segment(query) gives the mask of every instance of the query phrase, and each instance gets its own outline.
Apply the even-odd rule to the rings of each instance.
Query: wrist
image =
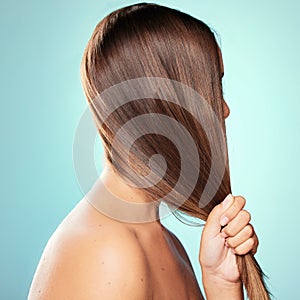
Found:
[[[241,280],[234,281],[230,281],[225,279],[221,276],[217,274],[209,272],[203,271],[202,272],[202,279],[203,283],[209,284],[211,283],[216,284],[221,287],[228,288],[236,288],[241,286],[242,284]]]
[[[233,271],[230,267],[225,270],[221,268],[204,267],[201,264],[202,278],[206,278],[218,281],[223,284],[224,282],[224,285],[232,286],[236,286],[240,284],[241,284],[241,278],[239,274],[235,271]]]
[[[202,281],[204,289],[206,295],[208,300],[220,299],[227,300],[240,299],[244,299],[243,294],[243,288],[241,280],[237,281],[229,281],[214,273],[208,272],[210,271],[202,271]]]

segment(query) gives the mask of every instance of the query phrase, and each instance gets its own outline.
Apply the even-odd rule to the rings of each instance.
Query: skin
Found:
[[[191,264],[185,249],[175,235],[161,224],[158,217],[156,221],[145,223],[125,223],[111,218],[103,214],[92,206],[84,197],[65,218],[48,241],[37,268],[28,296],[28,300],[62,300],[67,299],[94,300],[99,299],[114,300],[169,299],[180,300],[185,299],[196,300],[203,299]],[[246,254],[250,251],[256,252],[258,244],[258,239],[250,222],[251,216],[244,208],[246,202],[243,197],[229,195],[223,202],[212,210],[204,227],[200,242],[199,261],[202,272],[203,284],[207,300],[219,299],[222,294],[222,300],[244,299],[240,277],[236,262],[236,255]],[[101,177],[102,181],[109,190],[118,197],[130,202],[149,202],[140,190],[130,187],[115,173],[107,162]],[[224,100],[224,118],[228,117],[230,112],[228,106]],[[148,213],[158,215],[157,208]],[[223,74],[223,62],[220,54]],[[96,192],[101,196],[101,191]],[[226,225],[222,230],[222,225]]]

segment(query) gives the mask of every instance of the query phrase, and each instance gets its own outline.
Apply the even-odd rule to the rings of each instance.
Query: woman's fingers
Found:
[[[223,236],[235,236],[242,230],[247,226],[251,219],[251,216],[249,212],[245,210],[240,210],[237,214],[228,224],[228,225],[223,228],[222,231],[224,233]],[[246,229],[249,230],[249,229],[250,228]]]
[[[249,253],[250,251],[254,254],[256,253],[258,245],[258,239],[255,233],[253,226],[249,223],[251,219],[251,215],[248,211],[243,209],[247,201],[241,196],[236,196],[229,207],[222,214],[220,221],[221,226],[225,227],[221,230],[221,234],[225,239],[225,246],[230,247],[235,254],[242,255]]]
[[[238,246],[234,248],[232,248],[235,254],[242,255],[244,255],[250,252],[250,251],[254,254],[256,253],[258,245],[258,239],[255,233],[254,235]]]
[[[215,206],[209,214],[205,225],[203,230],[205,233],[205,235],[208,239],[213,238],[219,235],[220,233],[221,228],[220,221],[221,217],[233,203],[234,201],[234,197],[232,194],[228,194],[224,200],[220,204]]]
[[[233,237],[229,237],[225,239],[225,245],[230,248],[237,254],[242,255],[246,254],[251,251],[252,254],[256,254],[259,243],[259,241],[257,236],[252,225],[250,224],[249,224],[241,230],[237,235]]]
[[[236,234],[235,236],[226,238],[226,241],[229,246],[233,248],[235,248],[243,243],[254,235],[254,230],[252,225],[250,224],[246,225],[241,231]]]
[[[227,225],[234,217],[236,217],[240,210],[241,211],[245,205],[246,201],[242,196],[237,196],[233,198],[235,199],[234,200],[230,206],[222,215],[220,221],[220,225],[223,226]]]

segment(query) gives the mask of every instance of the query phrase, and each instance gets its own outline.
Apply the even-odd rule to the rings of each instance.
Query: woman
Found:
[[[163,199],[169,207],[206,221],[201,239],[199,257],[202,273],[204,290],[207,299],[243,299],[242,273],[237,264],[237,257],[257,250],[258,239],[250,222],[250,213],[244,209],[245,198],[231,195],[226,146],[222,148],[222,136],[218,135],[218,124],[225,138],[225,119],[229,114],[229,109],[222,95],[222,77],[224,73],[221,52],[213,34],[206,24],[182,12],[154,4],[141,3],[117,10],[105,17],[96,27],[84,52],[81,71],[84,90],[94,115],[105,149],[106,164],[99,181],[68,215],[49,240],[39,264],[29,294],[29,300],[42,299],[90,299],[203,299],[191,264],[184,248],[176,236],[160,223],[158,200]],[[146,78],[149,84],[140,83],[132,89],[132,84],[127,90],[143,91],[150,86],[155,88],[157,97],[146,97],[118,103],[124,94],[111,93],[109,97],[101,97],[101,93],[111,87],[134,78]],[[168,134],[163,135],[160,130],[166,127],[162,115],[172,118],[183,125],[185,129],[172,129],[173,123],[168,132],[181,142],[188,136],[193,138],[195,147],[188,143],[184,143],[188,171],[198,171],[194,187],[191,183],[195,176],[183,175],[181,153],[170,141]],[[183,97],[174,86],[175,81],[191,88],[201,95],[219,122],[215,122],[203,103],[193,102],[190,97]],[[165,83],[164,79],[173,80],[167,90],[173,89],[178,97],[177,102],[165,101],[158,97]],[[128,122],[145,115],[151,115],[138,125],[120,131]],[[113,197],[127,201],[129,210],[114,206]],[[208,184],[213,192],[211,197],[202,197]],[[156,154],[160,154],[165,159],[148,163]],[[195,148],[201,161],[199,170],[196,166]],[[143,204],[142,209],[132,209],[136,203]],[[214,157],[211,148],[216,148],[220,155]],[[109,214],[105,211],[103,203],[108,203]],[[144,132],[150,128],[149,134],[140,134],[132,131]],[[154,85],[152,78],[160,78]],[[218,167],[211,172],[213,164]],[[182,179],[184,184],[176,185]],[[191,186],[190,193],[184,193]],[[153,114],[159,115],[157,120]],[[116,136],[120,137],[116,143]]]

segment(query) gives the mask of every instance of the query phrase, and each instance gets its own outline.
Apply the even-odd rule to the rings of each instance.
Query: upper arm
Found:
[[[104,299],[111,300],[142,299],[147,298],[148,287],[147,286],[147,270],[145,260],[141,251],[137,243],[133,241],[131,236],[121,235],[113,238],[107,237],[100,240],[94,237],[76,238],[68,239],[67,241],[55,242],[47,246],[37,270],[30,292],[29,300],[48,300],[52,299],[61,300],[69,299],[92,300]]]

